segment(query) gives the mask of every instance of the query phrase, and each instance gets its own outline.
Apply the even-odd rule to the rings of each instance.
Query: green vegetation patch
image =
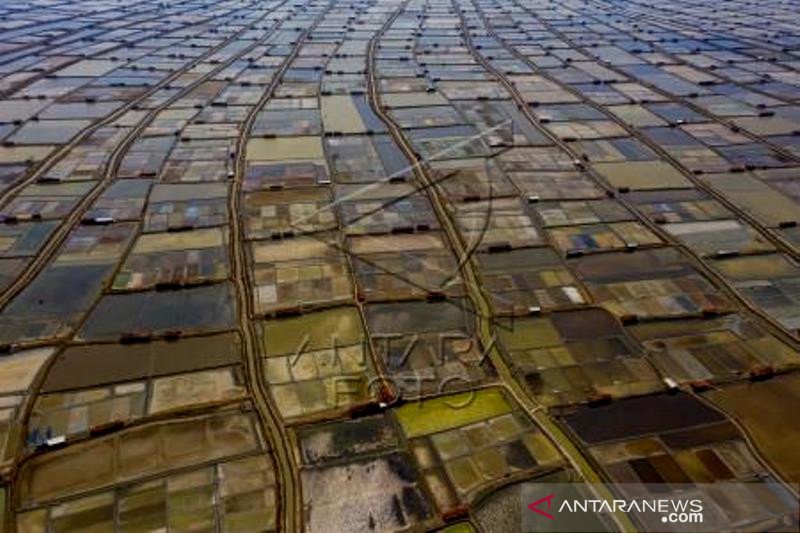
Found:
[[[397,418],[406,436],[410,438],[434,433],[462,426],[511,412],[511,406],[500,389],[494,388],[445,396],[404,405],[396,410]]]

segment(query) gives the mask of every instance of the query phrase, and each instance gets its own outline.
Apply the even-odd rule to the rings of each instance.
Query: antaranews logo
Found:
[[[703,523],[703,502],[699,499],[689,499],[671,498],[669,499],[615,499],[611,500],[599,499],[563,499],[557,507],[557,512],[606,514],[623,513],[660,513],[662,523]],[[555,492],[528,504],[528,509],[553,521],[556,517],[549,512],[553,506]],[[540,508],[543,504],[547,504],[547,511]]]
[[[792,533],[800,532],[800,503],[797,496],[800,486],[788,486],[773,480],[754,480],[747,482],[740,482],[705,484],[639,484],[633,483],[605,484],[524,482],[519,492],[521,531],[528,533],[539,532],[603,533],[630,527],[650,533],[716,533],[720,531],[734,531],[757,530],[766,523],[770,525],[770,531]],[[739,503],[732,508],[732,502],[748,502],[745,512]]]

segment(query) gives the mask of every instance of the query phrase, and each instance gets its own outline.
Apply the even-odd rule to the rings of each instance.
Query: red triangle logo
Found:
[[[528,509],[545,517],[552,520],[554,519],[554,516],[547,512],[538,508],[539,505],[547,501],[547,510],[549,511],[552,506],[552,501],[554,497],[554,494],[551,494],[529,504]]]

